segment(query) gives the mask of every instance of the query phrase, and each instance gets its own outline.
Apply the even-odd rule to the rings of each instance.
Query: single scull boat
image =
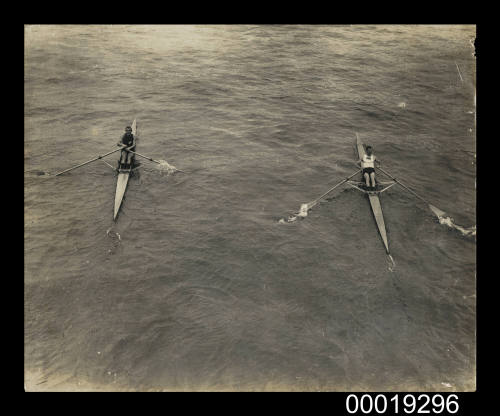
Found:
[[[135,163],[135,155],[162,166],[165,162],[169,166],[171,170],[176,171],[185,172],[170,165],[164,161],[156,160],[150,157],[131,150],[126,150],[133,156],[129,158],[130,164],[128,165],[124,165],[121,156],[118,162],[118,168],[116,169],[103,159],[104,157],[120,151],[124,150],[125,145],[121,143],[118,143],[119,148],[93,158],[77,165],[55,174],[54,176],[58,176],[94,162],[94,161],[101,160],[112,169],[118,172],[115,197],[114,212],[113,219],[116,220],[119,211],[125,194],[130,174],[138,168],[139,163]],[[137,131],[137,123],[135,118],[131,126],[133,136],[134,134],[136,145],[138,140]]]
[[[374,217],[387,254],[392,259],[390,254],[385,223],[380,202],[379,195],[396,184],[398,184],[403,188],[427,204],[440,221],[446,215],[445,212],[434,206],[407,186],[380,167],[380,165],[376,168],[392,180],[389,182],[384,182],[377,180],[375,189],[368,189],[363,177],[360,181],[354,181],[350,179],[362,172],[362,168],[341,181],[317,198],[308,203],[302,204],[299,211],[289,216],[287,222],[293,222],[299,217],[303,218],[307,216],[309,211],[334,190],[341,185],[346,183],[363,193],[367,194]],[[365,148],[358,134],[356,132],[356,146],[359,160],[361,160],[365,154]]]
[[[120,158],[119,162],[118,173],[116,189],[115,198],[114,211],[114,215],[113,219],[116,220],[127,186],[129,177],[132,171],[132,167],[135,159],[131,156],[129,167],[124,167]],[[131,126],[133,134],[137,144],[137,124],[135,118]]]
[[[367,193],[371,207],[378,229],[386,250],[387,254],[390,254],[388,244],[386,229],[383,215],[379,197],[380,194],[396,183],[392,182],[386,186],[378,181],[375,191],[367,191],[365,182],[354,182],[348,181],[349,184],[362,192]],[[357,136],[357,141],[356,143],[359,160],[362,160],[365,153],[365,148],[358,135]]]

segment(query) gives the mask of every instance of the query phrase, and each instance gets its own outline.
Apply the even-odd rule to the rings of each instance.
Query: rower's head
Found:
[[[368,145],[367,147],[366,145],[366,153],[370,156],[372,153],[372,147]]]
[[[125,131],[127,133],[132,133],[132,128],[130,126],[126,126]]]

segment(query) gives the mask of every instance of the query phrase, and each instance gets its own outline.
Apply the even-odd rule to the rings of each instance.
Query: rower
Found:
[[[375,190],[376,185],[375,178],[375,161],[379,166],[380,163],[372,152],[372,146],[366,146],[366,152],[360,161],[362,169],[363,169],[362,173],[366,184],[366,187],[371,190]]]
[[[130,147],[130,150],[135,150],[136,138],[132,133],[132,129],[129,125],[125,129],[125,133],[117,144],[118,146],[125,145],[125,147]],[[129,153],[127,150],[123,149],[120,156],[119,165],[125,165],[122,167],[128,168],[129,160],[130,155],[130,163],[132,163],[133,154]]]

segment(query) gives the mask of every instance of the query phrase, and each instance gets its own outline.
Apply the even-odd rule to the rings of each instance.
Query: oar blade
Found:
[[[301,204],[301,211],[307,211],[313,208],[319,201],[317,200]]]
[[[434,213],[438,218],[440,218],[444,217],[446,213],[445,212],[430,204],[429,203],[429,207]]]
[[[308,215],[308,211],[314,207],[315,205],[315,203],[305,203],[307,204],[302,204],[299,211],[298,216],[305,217]]]

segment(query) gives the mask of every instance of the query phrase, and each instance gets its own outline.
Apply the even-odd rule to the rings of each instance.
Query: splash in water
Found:
[[[277,222],[282,223],[288,223],[293,222],[300,218],[304,218],[307,217],[309,209],[311,208],[309,204],[305,203],[301,205],[298,213],[290,214],[288,218],[287,219],[283,218],[282,218]]]
[[[454,223],[453,218],[449,217],[441,216],[439,218],[438,216],[439,223],[442,224],[446,225],[451,228],[455,229],[459,231],[465,236],[475,236],[476,234],[476,226],[473,226],[469,228],[465,228],[459,225]]]
[[[160,161],[159,167],[162,172],[167,172],[167,175],[169,175],[174,173],[178,171],[182,172],[182,171],[178,169],[173,165],[169,164],[168,162],[164,160],[160,160],[159,163]]]

